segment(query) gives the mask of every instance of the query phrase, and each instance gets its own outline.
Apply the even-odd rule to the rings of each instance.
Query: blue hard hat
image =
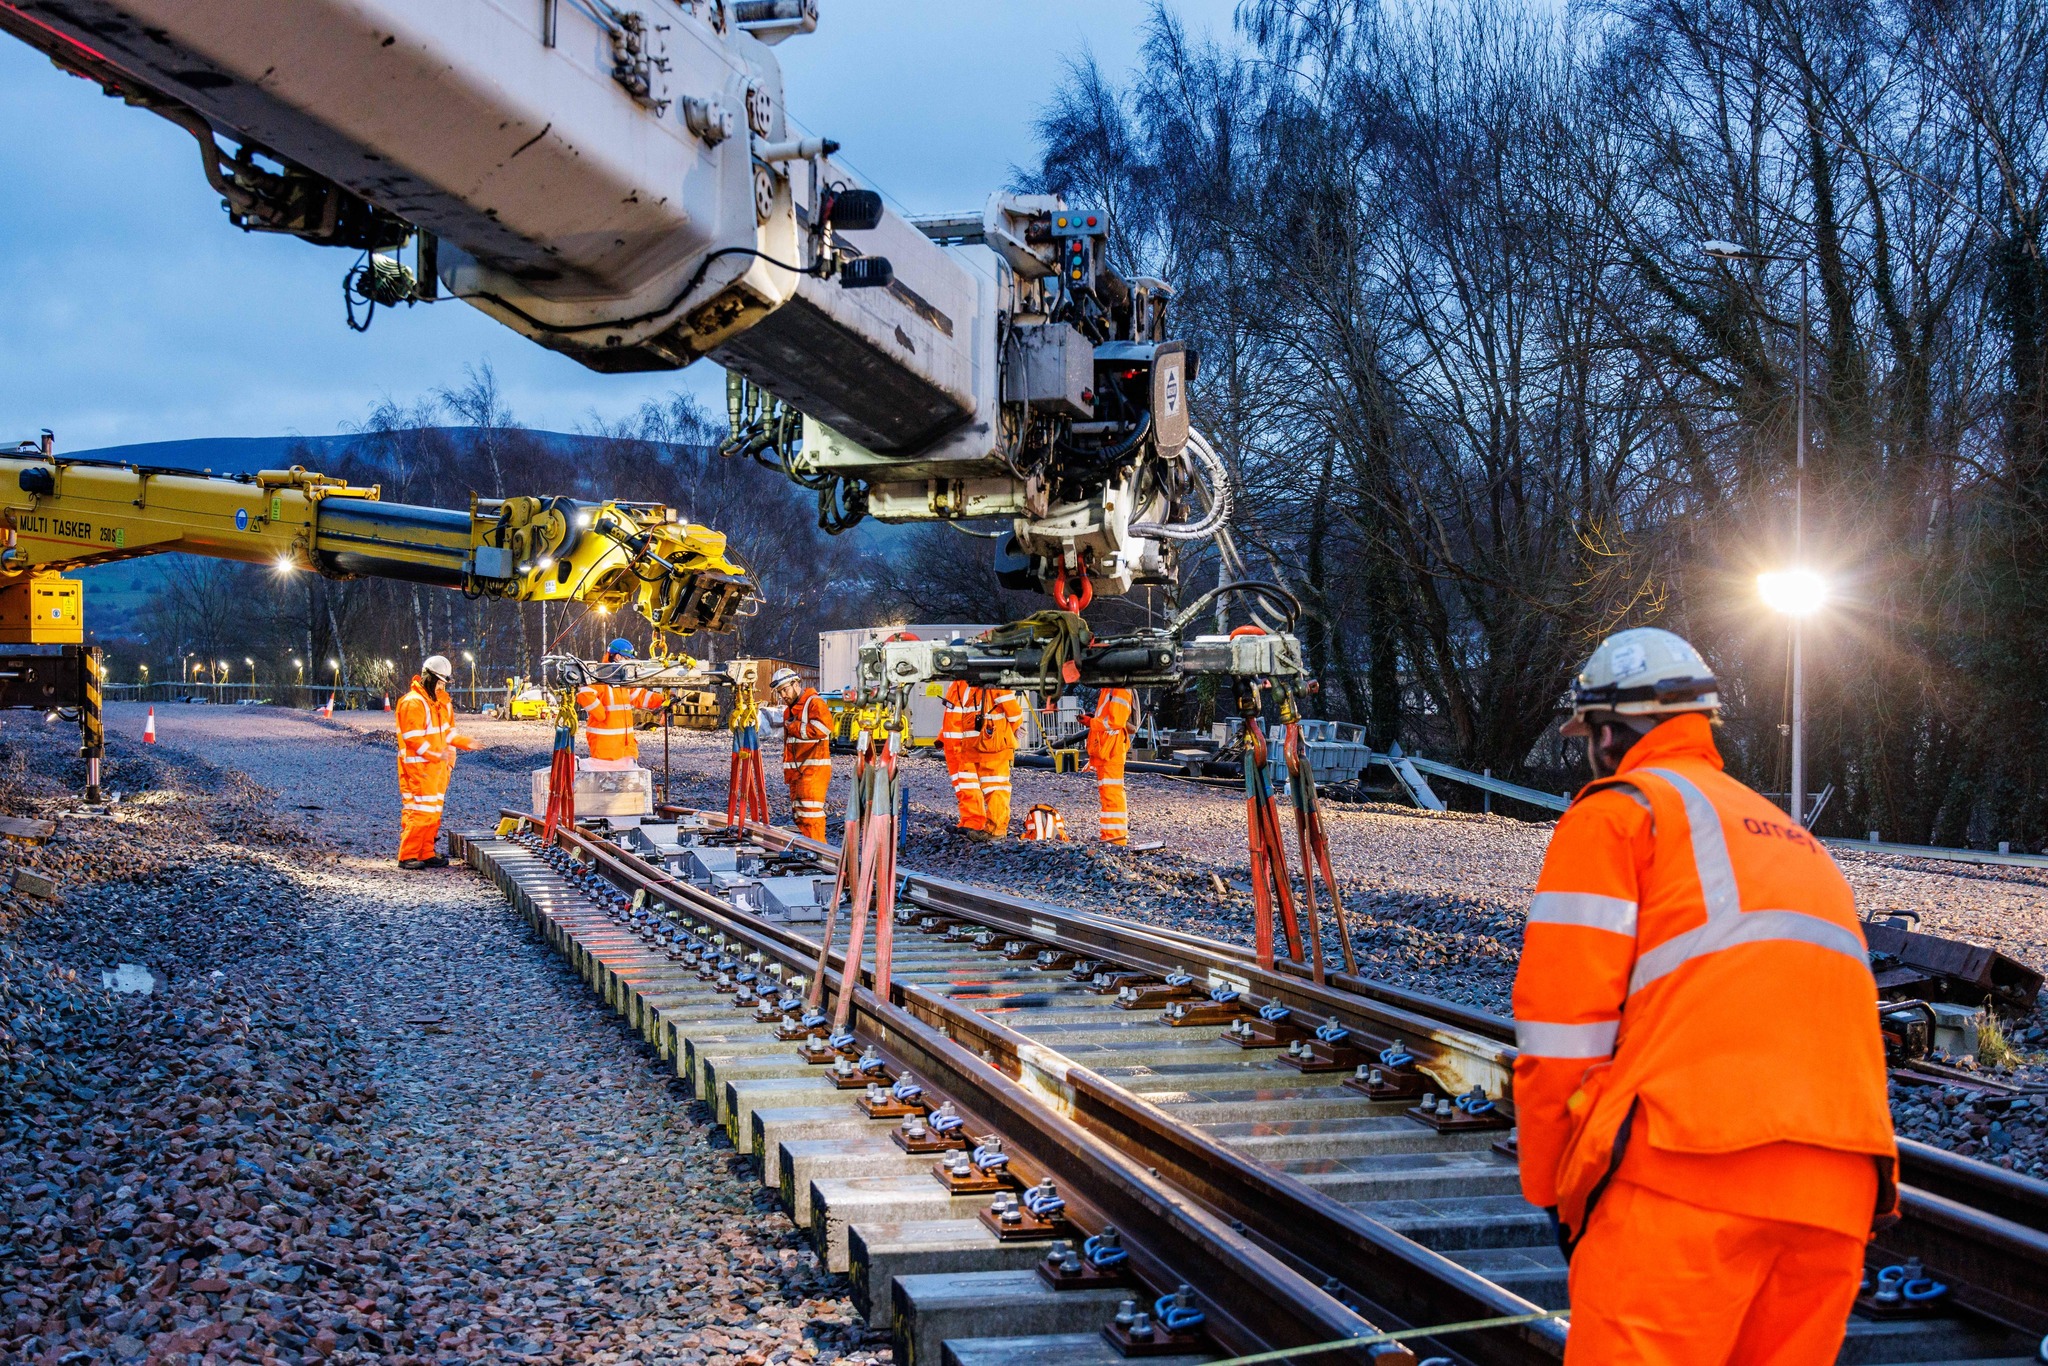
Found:
[[[635,647],[632,641],[625,638],[614,638],[607,647],[608,653],[624,657],[635,657]]]

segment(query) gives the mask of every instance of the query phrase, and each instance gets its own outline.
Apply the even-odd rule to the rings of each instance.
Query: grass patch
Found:
[[[2008,1070],[2022,1063],[2024,1059],[2007,1037],[1995,1013],[1987,1007],[1977,1029],[1976,1054],[1980,1066],[2000,1070]]]

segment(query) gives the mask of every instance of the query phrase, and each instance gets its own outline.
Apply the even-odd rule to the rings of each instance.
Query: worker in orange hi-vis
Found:
[[[1764,798],[1726,775],[1713,736],[1717,682],[1698,652],[1671,632],[1637,628],[1606,639],[1574,681],[1567,734],[1586,738],[1593,778],[1558,822],[1532,899],[1513,1000],[1519,1056],[1514,1071],[1521,1184],[1528,1200],[1551,1211],[1571,1267],[1567,1366],[1605,1362],[1821,1366],[1836,1361],[1872,1228],[1897,1217],[1896,1162],[1875,988],[1850,888],[1819,842]]]
[[[448,859],[437,851],[437,840],[457,751],[473,749],[475,744],[456,729],[448,685],[453,666],[445,656],[433,655],[424,660],[408,691],[400,698],[394,715],[398,736],[398,778],[401,797],[401,833],[398,857],[400,867],[409,870],[448,866]]]
[[[1096,775],[1099,801],[1099,841],[1120,846],[1128,843],[1128,810],[1125,785],[1125,766],[1135,730],[1135,704],[1132,689],[1108,686],[1100,690],[1095,710],[1089,719],[1086,746],[1089,764]]]
[[[995,840],[1007,835],[1011,808],[1011,771],[1019,739],[1027,721],[1022,703],[1013,690],[1000,688],[968,688],[967,694],[969,738],[962,742],[962,760],[973,776],[973,796],[979,807],[978,825],[965,788],[956,788],[960,809],[960,829],[972,840]]]
[[[783,771],[789,790],[794,824],[799,833],[822,843],[826,838],[826,801],[832,776],[831,741],[833,725],[829,709],[815,689],[809,688],[792,668],[778,668],[771,677],[771,687],[785,708]]]
[[[958,812],[957,827],[962,830],[981,831],[986,827],[986,811],[980,789],[979,776],[968,754],[968,744],[979,737],[978,691],[961,680],[948,682],[943,694],[940,739],[942,755],[954,790]],[[956,638],[954,645],[965,643]]]
[[[637,768],[638,748],[634,709],[655,710],[668,704],[664,696],[647,689],[604,682],[590,682],[577,690],[574,704],[585,713],[585,734],[591,762],[588,768]],[[636,657],[633,642],[619,637],[608,644],[603,662],[607,664]]]

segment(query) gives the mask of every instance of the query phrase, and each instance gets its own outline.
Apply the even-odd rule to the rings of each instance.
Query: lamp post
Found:
[[[1796,262],[1801,284],[1796,372],[1795,471],[1791,568],[1760,576],[1759,589],[1767,604],[1790,618],[1792,641],[1791,773],[1788,814],[1795,825],[1803,824],[1805,797],[1803,674],[1803,619],[1826,604],[1826,584],[1803,565],[1803,482],[1807,445],[1808,340],[1810,329],[1809,256],[1762,253],[1729,241],[1709,239],[1698,244],[1703,253],[1719,261]]]
[[[249,657],[245,657],[245,663],[249,671],[249,688],[248,697],[253,703],[256,693],[256,686],[255,661]]]
[[[1805,619],[1826,605],[1829,595],[1828,585],[1819,575],[1801,566],[1759,575],[1758,590],[1766,605],[1790,619],[1792,662],[1791,771],[1788,812],[1794,824],[1803,824],[1805,789],[1803,672],[1803,629]]]
[[[461,655],[469,667],[471,702],[473,711],[478,710],[478,704],[476,678],[476,657],[472,651],[464,650]]]

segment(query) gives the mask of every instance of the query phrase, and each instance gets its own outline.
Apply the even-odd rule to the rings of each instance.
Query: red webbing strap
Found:
[[[550,765],[547,808],[545,813],[543,836],[545,842],[551,843],[558,828],[575,828],[574,791],[575,762],[573,747],[573,727],[558,725],[555,732],[555,743]]]
[[[727,814],[729,825],[742,826],[747,822],[767,824],[769,816],[765,787],[765,774],[759,748],[757,727],[747,726],[733,730],[733,750],[730,764]]]
[[[806,989],[805,1004],[807,1013],[821,1007],[824,998],[825,980],[841,899],[852,890],[857,869],[862,833],[863,796],[869,767],[869,747],[866,735],[857,740],[854,778],[849,790],[848,806],[842,829],[842,841],[820,940],[820,950],[816,968]]]
[[[885,741],[877,784],[878,792],[873,815],[872,840],[876,848],[875,869],[876,960],[875,975],[875,998],[883,1005],[890,1003],[896,888],[897,823],[899,812],[899,776],[893,744]]]
[[[1290,961],[1303,962],[1303,946],[1285,856],[1285,846],[1275,801],[1266,777],[1269,748],[1256,716],[1245,718],[1246,749],[1244,758],[1248,816],[1248,835],[1256,917],[1255,948],[1263,967],[1272,968],[1275,943],[1273,928],[1275,909]]]

